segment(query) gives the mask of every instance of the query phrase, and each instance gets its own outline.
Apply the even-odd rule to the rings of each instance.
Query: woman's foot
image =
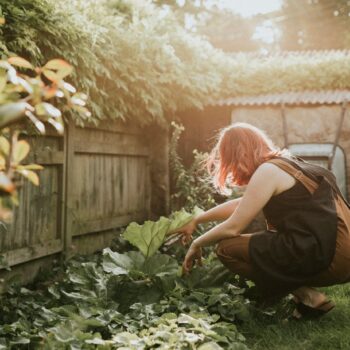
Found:
[[[331,300],[327,300],[326,295],[312,288],[307,287],[303,287],[293,292],[293,300],[296,304],[296,308],[293,312],[292,316],[296,319],[307,318],[316,318],[321,316],[327,313],[333,309],[335,305]]]
[[[330,300],[328,300],[316,307],[310,307],[302,303],[297,304],[296,310],[298,314],[302,316],[304,318],[309,318],[309,319],[321,317],[330,311],[335,307],[335,304]]]
[[[293,292],[293,300],[294,300],[296,304],[301,302],[302,303],[310,307],[316,308],[328,300],[325,294],[320,292],[313,288],[307,287],[302,287],[300,288],[299,288]]]

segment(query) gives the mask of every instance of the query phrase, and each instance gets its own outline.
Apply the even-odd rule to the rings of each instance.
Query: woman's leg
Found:
[[[244,234],[233,238],[227,239],[220,241],[216,249],[216,253],[221,262],[231,271],[243,277],[253,280],[254,278],[254,272],[252,264],[249,257],[249,241],[252,234]]]

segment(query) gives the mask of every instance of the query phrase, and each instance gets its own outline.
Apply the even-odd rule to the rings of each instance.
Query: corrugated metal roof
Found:
[[[264,105],[291,104],[295,105],[302,104],[340,104],[345,101],[350,102],[350,90],[333,90],[313,91],[307,90],[309,91],[291,92],[281,93],[250,96],[244,96],[225,99],[213,102],[212,105],[227,106],[243,106]]]
[[[320,57],[324,58],[325,57],[331,57],[333,58],[337,56],[342,57],[350,56],[350,50],[344,50],[332,49],[330,50],[310,50],[290,51],[286,51],[264,52],[260,51],[244,52],[235,52],[231,53],[231,57],[238,57],[257,58],[261,59],[262,58],[287,57],[306,57],[306,58],[310,57],[315,58]]]

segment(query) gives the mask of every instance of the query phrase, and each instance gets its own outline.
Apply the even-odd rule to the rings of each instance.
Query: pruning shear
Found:
[[[181,239],[182,235],[182,233],[176,233],[172,234],[167,238],[163,244],[164,246],[168,247],[176,243]]]

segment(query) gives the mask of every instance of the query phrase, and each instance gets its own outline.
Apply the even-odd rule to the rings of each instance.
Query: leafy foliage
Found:
[[[91,120],[95,121],[104,118],[131,119],[143,125],[154,121],[165,123],[179,111],[190,108],[200,108],[214,100],[235,96],[309,89],[333,89],[349,87],[349,58],[346,53],[331,53],[327,55],[312,55],[300,56],[293,54],[287,56],[261,57],[247,54],[227,55],[211,46],[208,42],[185,30],[174,17],[171,12],[167,13],[150,2],[114,1],[26,0],[0,0],[0,6],[6,22],[0,29],[0,52],[8,57],[11,53],[23,56],[35,65],[42,65],[47,59],[63,57],[76,69],[72,77],[74,84],[87,93],[90,101]]]
[[[139,252],[120,254],[106,249],[102,261],[99,255],[72,259],[64,271],[56,267],[53,272],[57,278],[39,283],[36,289],[12,286],[0,301],[2,312],[0,316],[0,344],[6,348],[12,346],[20,348],[47,348],[64,349],[68,348],[93,349],[102,345],[107,349],[123,346],[132,349],[154,348],[158,346],[162,349],[206,346],[210,343],[209,349],[246,349],[243,338],[232,323],[226,323],[246,318],[249,306],[242,296],[242,290],[229,283],[219,285],[215,288],[210,288],[210,284],[204,289],[186,287],[187,282],[177,276],[178,262],[168,256],[157,254],[147,261]],[[173,283],[170,288],[166,279],[171,276]],[[169,347],[169,344],[180,344],[184,347]],[[118,270],[121,266],[124,271]]]
[[[64,126],[61,110],[53,105],[58,105],[62,110],[76,109],[80,112],[89,113],[84,107],[86,96],[80,93],[76,93],[76,89],[64,80],[72,71],[73,67],[63,60],[59,59],[50,60],[42,67],[35,67],[22,57],[12,56],[6,61],[0,60],[0,195],[11,198],[0,198],[0,220],[9,221],[12,216],[11,206],[18,203],[17,194],[18,180],[20,176],[27,179],[37,186],[40,182],[36,171],[43,169],[39,164],[22,164],[31,149],[27,140],[19,140],[20,130],[23,126],[19,122],[27,121],[33,124],[40,133],[45,133],[45,123],[51,124],[59,133],[63,133]],[[16,67],[25,73],[17,71]]]
[[[196,267],[191,275],[182,278],[179,273],[179,263],[175,258],[158,252],[146,258],[139,250],[122,253],[106,248],[103,253],[84,257],[77,257],[69,261],[65,269],[54,267],[51,279],[37,282],[36,290],[12,285],[0,301],[1,312],[0,319],[0,346],[7,347],[45,349],[110,349],[114,348],[143,349],[247,349],[244,343],[245,339],[237,330],[235,322],[241,322],[249,316],[250,305],[243,295],[244,290],[238,287],[235,276],[229,273],[213,255],[209,256],[204,267]]]
[[[129,349],[157,348],[164,349],[188,349],[195,348],[199,345],[198,349],[201,350],[229,349],[244,350],[248,348],[242,344],[243,336],[237,336],[236,326],[230,324],[217,322],[217,317],[209,315],[205,313],[192,315],[183,314],[177,315],[172,313],[168,313],[161,316],[154,326],[141,331],[138,335],[128,332],[121,333],[115,336],[113,340],[117,346],[125,346]]]
[[[217,204],[218,196],[208,177],[208,174],[204,165],[207,155],[207,154],[196,151],[194,153],[194,160],[192,164],[187,170],[177,152],[177,148],[181,134],[184,129],[182,126],[172,122],[173,130],[170,145],[170,165],[174,182],[174,192],[171,197],[171,205],[174,210],[180,207],[188,209],[198,205],[207,210]]]
[[[183,209],[172,214],[170,218],[161,217],[157,222],[147,221],[144,224],[140,225],[136,223],[132,223],[128,226],[122,236],[133,245],[139,249],[146,258],[151,257],[160,247],[163,243],[167,235],[186,224],[192,219],[194,215],[198,213],[200,209],[196,207],[192,214],[187,212]]]
[[[6,21],[0,33],[1,49],[5,55],[15,52],[38,64],[47,58],[63,57],[76,68],[73,78],[74,83],[89,95],[92,121],[108,117],[119,119],[131,118],[143,124],[156,120],[160,123],[180,109],[194,106],[199,107],[203,105],[202,96],[213,90],[221,77],[214,71],[208,73],[210,66],[207,62],[212,50],[214,55],[218,54],[208,43],[190,34],[179,25],[171,14],[167,15],[148,1],[132,5],[130,1],[89,1],[17,0],[9,2],[1,0],[0,5]]]

